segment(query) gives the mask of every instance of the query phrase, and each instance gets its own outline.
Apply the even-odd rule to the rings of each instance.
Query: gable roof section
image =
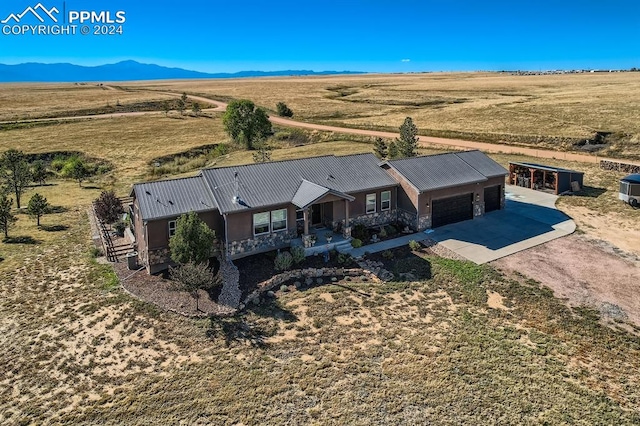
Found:
[[[316,184],[303,179],[303,180],[295,194],[292,200],[293,204],[300,208],[305,208],[312,204],[327,194],[331,194],[348,200],[352,202],[355,198],[346,194]]]
[[[492,177],[503,176],[508,174],[507,170],[478,150],[459,153],[450,153],[393,160],[388,161],[382,164],[387,164],[394,169],[407,180],[420,192],[442,189],[463,185],[483,182]]]
[[[396,181],[378,166],[378,159],[372,154],[359,154],[337,157],[332,155],[308,158],[202,170],[201,174],[209,187],[222,215],[252,208],[259,208],[294,202],[305,205],[314,195],[318,195],[317,199],[328,192],[338,195],[397,185]],[[238,193],[241,203],[234,203],[235,190],[234,173],[238,171]],[[300,189],[305,180],[307,182],[302,191]],[[306,195],[306,189],[311,192]]]
[[[515,165],[521,166],[534,169],[555,172],[560,172],[576,174],[584,174],[584,172],[552,166],[543,165],[534,163],[522,162],[515,162],[511,161],[510,164]]]
[[[141,216],[144,221],[178,216],[191,211],[199,212],[217,209],[217,205],[211,196],[202,176],[195,177],[140,183],[134,185],[133,190],[138,201]]]

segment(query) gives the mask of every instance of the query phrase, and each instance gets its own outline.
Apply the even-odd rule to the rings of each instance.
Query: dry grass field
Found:
[[[227,142],[218,112],[208,118],[149,116],[18,125],[0,130],[0,152],[13,147],[31,153],[77,150],[112,163],[112,172],[86,184],[53,179],[48,186],[29,188],[23,199],[28,200],[35,191],[44,195],[58,210],[42,218],[43,228],[22,212],[10,236],[32,238],[28,243],[0,244],[0,424],[417,424],[636,424],[640,423],[640,327],[626,323],[603,326],[596,311],[586,308],[569,308],[548,289],[522,275],[504,276],[491,267],[441,259],[424,251],[412,261],[432,270],[432,277],[420,282],[375,284],[357,280],[281,294],[279,298],[231,319],[194,320],[163,312],[124,293],[109,266],[99,264],[89,255],[91,246],[86,208],[102,189],[114,188],[124,196],[133,182],[158,177],[153,161],[163,156],[177,156],[164,164],[173,176],[193,173],[200,167],[250,163],[252,154],[238,150],[217,156],[208,153],[189,158],[190,149]],[[619,237],[640,234],[640,212],[616,201],[617,181],[622,174],[599,170],[596,166],[550,160],[546,162],[585,171],[585,192],[559,200],[559,207],[577,220],[580,231],[640,255],[639,239]],[[362,108],[362,115],[387,106],[330,99],[320,93],[329,86],[387,76],[325,78],[200,82],[190,90],[182,83],[153,83],[158,88],[227,97],[249,97],[267,106],[284,99],[301,118],[317,121],[322,108],[303,110],[315,95],[330,114],[333,108]],[[297,146],[278,140],[272,159],[372,151],[371,141],[314,132],[307,135],[310,143]],[[52,90],[51,105],[39,104],[34,93],[23,93],[37,105],[20,114],[44,115],[65,110]],[[105,98],[87,96],[85,104],[74,104],[75,94],[68,100],[76,111],[105,103]],[[447,76],[401,76],[408,91],[399,100],[411,99],[413,78],[452,78]],[[408,106],[388,106],[402,122]],[[511,159],[536,161],[526,157],[494,155],[504,165]],[[491,76],[464,75],[461,81]],[[268,88],[278,82],[280,93]],[[151,91],[131,96],[153,96]],[[0,111],[9,112],[3,101]]]
[[[368,129],[397,130],[406,116],[411,116],[423,134],[493,142],[540,146],[556,149],[570,149],[578,141],[592,138],[596,132],[612,132],[609,146],[601,154],[640,159],[640,73],[602,73],[570,75],[524,76],[488,73],[435,74],[276,78],[236,80],[210,80],[182,82],[140,83],[131,86],[202,94],[223,100],[234,98],[246,98],[273,111],[277,102],[284,101],[294,111],[296,119]]]

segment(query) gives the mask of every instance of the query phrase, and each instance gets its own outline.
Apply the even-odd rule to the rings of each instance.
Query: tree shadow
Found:
[[[57,232],[64,231],[69,229],[69,226],[65,225],[41,225],[40,228],[45,231],[48,232]]]
[[[63,213],[68,212],[69,209],[65,207],[61,206],[51,206],[49,209],[49,213],[55,214],[59,213]]]
[[[11,237],[5,238],[3,239],[3,243],[8,244],[26,244],[33,245],[38,244],[41,242],[37,240],[30,236],[17,236],[15,237]]]
[[[597,198],[601,195],[608,191],[604,188],[602,188],[587,186],[583,186],[582,190],[576,193],[575,194],[575,195],[580,196],[591,198]]]
[[[84,185],[80,187],[83,189],[88,190],[102,189],[101,188],[101,187],[94,185]]]
[[[264,348],[269,346],[264,340],[274,334],[258,324],[252,324],[248,322],[243,314],[239,314],[231,317],[223,317],[211,316],[209,329],[205,332],[208,338],[214,338],[218,336],[224,337],[226,345],[229,346],[234,343],[241,343],[245,342],[255,347]]]

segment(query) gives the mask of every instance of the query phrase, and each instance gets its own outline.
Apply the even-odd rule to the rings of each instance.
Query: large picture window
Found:
[[[168,222],[168,231],[169,237],[171,237],[175,235],[176,229],[176,220],[172,220]]]
[[[282,209],[280,210],[276,210],[271,212],[271,223],[273,232],[287,229],[287,209]]]
[[[368,214],[377,212],[376,211],[376,194],[367,194],[366,197],[366,213]]]
[[[391,205],[391,191],[385,191],[381,193],[381,211],[389,210]]]
[[[258,235],[265,234],[270,232],[270,215],[268,211],[263,213],[257,213],[253,215],[253,221],[254,235]]]

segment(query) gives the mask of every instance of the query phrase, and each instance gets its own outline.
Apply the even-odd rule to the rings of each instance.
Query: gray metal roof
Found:
[[[301,208],[305,207],[329,192],[329,189],[303,179],[301,183],[292,200],[292,203],[298,207]]]
[[[457,156],[466,162],[472,167],[487,178],[494,177],[504,176],[508,174],[507,170],[495,161],[480,151],[475,150],[473,151],[469,151],[456,153]]]
[[[207,183],[222,214],[249,209],[265,207],[293,202],[295,196],[297,202],[303,204],[305,200],[319,192],[318,188],[304,185],[313,192],[309,196],[297,194],[304,180],[337,193],[354,193],[376,188],[398,185],[394,179],[378,166],[378,159],[372,154],[359,154],[337,157],[332,155],[318,157],[208,169],[202,170],[202,175]],[[234,179],[235,172],[238,172],[238,193],[241,203],[234,203],[235,188]]]
[[[510,164],[515,165],[523,166],[524,167],[555,172],[562,172],[576,174],[584,174],[584,172],[558,167],[543,165],[538,164],[534,163],[522,162],[510,162]]]
[[[386,162],[396,170],[421,192],[452,187],[462,185],[483,182],[488,178],[508,174],[507,170],[479,151],[471,151],[462,153],[450,153],[393,160]],[[486,176],[483,172],[489,173]]]
[[[141,216],[143,220],[153,220],[168,217],[175,217],[191,211],[198,212],[217,209],[217,205],[211,196],[204,180],[200,175],[195,177],[140,183],[134,185],[133,190],[138,201]]]

